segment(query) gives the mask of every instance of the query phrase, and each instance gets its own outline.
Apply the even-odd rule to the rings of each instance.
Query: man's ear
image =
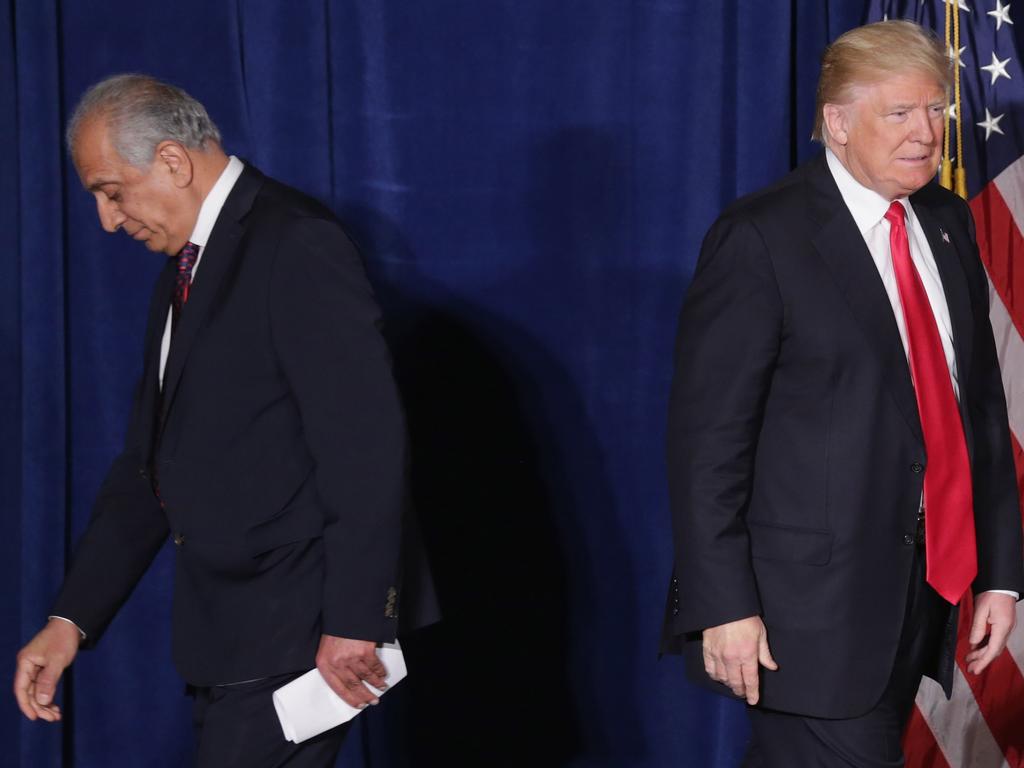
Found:
[[[192,160],[187,150],[178,142],[171,140],[165,140],[158,145],[156,151],[156,162],[169,173],[171,181],[177,188],[185,188],[191,184],[194,171]]]
[[[845,146],[849,138],[849,122],[850,118],[848,109],[843,105],[827,103],[823,106],[823,120],[827,135],[835,144]]]

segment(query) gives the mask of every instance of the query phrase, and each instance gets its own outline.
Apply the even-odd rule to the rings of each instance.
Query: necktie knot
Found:
[[[890,206],[885,215],[884,218],[890,222],[890,225],[895,226],[903,225],[905,220],[906,212],[905,207],[898,201],[893,201]]]
[[[191,242],[187,242],[186,244],[177,255],[177,265],[178,275],[187,274],[191,279],[191,274],[199,253],[199,246]]]

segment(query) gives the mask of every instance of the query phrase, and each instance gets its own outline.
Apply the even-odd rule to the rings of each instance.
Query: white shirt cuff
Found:
[[[87,637],[86,633],[73,621],[64,617],[52,615],[47,617],[50,619],[57,619],[68,623],[75,627],[79,631],[82,640],[85,640]]]

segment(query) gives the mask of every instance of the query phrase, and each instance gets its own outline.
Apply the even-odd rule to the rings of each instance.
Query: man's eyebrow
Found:
[[[91,184],[86,187],[87,191],[93,192],[99,190],[101,187],[113,184],[119,183],[111,180],[101,179],[95,181]]]

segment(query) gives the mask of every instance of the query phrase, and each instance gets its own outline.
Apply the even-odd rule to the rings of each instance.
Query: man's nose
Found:
[[[114,203],[104,196],[100,194],[97,198],[97,205],[98,215],[102,228],[109,233],[114,233],[127,218]]]
[[[941,140],[942,132],[942,120],[932,120],[928,109],[924,110],[914,110],[911,114],[911,131],[910,136],[911,140],[930,145],[936,143]]]

